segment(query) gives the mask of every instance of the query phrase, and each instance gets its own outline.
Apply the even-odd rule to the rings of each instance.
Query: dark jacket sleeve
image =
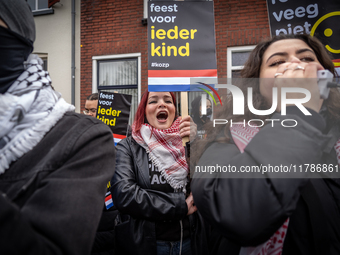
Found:
[[[114,203],[115,205],[121,213],[130,215],[137,219],[145,219],[153,221],[164,220],[179,220],[184,218],[187,214],[188,210],[185,200],[185,196],[183,192],[175,193],[165,193],[160,191],[152,190],[151,187],[147,187],[148,180],[143,180],[141,171],[146,171],[149,177],[148,169],[144,169],[146,165],[141,165],[142,157],[145,157],[146,153],[144,149],[138,145],[131,145],[131,137],[120,142],[117,146],[116,170],[112,180],[112,191]],[[131,146],[137,147],[137,152],[132,150]]]
[[[48,155],[51,159],[42,164],[42,170],[35,176],[35,180],[31,180],[32,185],[28,189],[37,184],[29,198],[20,209],[3,193],[0,196],[0,244],[1,254],[85,254],[90,254],[91,248],[103,207],[106,185],[114,173],[115,153],[112,134],[107,126],[102,124],[87,125],[85,129],[81,127],[82,123],[74,131],[65,142],[52,148],[44,147],[49,151]]]
[[[272,119],[280,120],[272,127],[270,123],[260,130],[249,143],[245,149],[244,153],[241,153],[234,143],[213,143],[204,153],[197,164],[191,186],[195,202],[201,214],[211,224],[223,235],[230,240],[242,246],[256,246],[269,239],[274,233],[293,212],[300,196],[300,191],[308,181],[308,174],[293,172],[282,175],[275,173],[237,173],[239,178],[232,178],[234,174],[225,172],[205,173],[198,171],[199,167],[206,166],[233,166],[239,172],[242,166],[271,166],[275,167],[300,165],[317,162],[322,159],[323,147],[329,139],[320,130],[296,115],[282,116],[275,114]],[[294,128],[283,127],[279,122],[285,119],[296,119],[299,125]]]

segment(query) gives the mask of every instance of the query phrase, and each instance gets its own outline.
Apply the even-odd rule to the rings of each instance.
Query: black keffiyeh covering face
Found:
[[[8,27],[12,31],[31,41],[33,46],[35,39],[35,25],[33,16],[29,6],[25,0],[0,0],[0,18]]]
[[[34,148],[62,117],[64,116],[65,112],[74,110],[74,106],[67,103],[62,99],[60,94],[54,91],[51,86],[51,80],[47,71],[43,70],[42,65],[42,60],[34,54],[30,54],[33,50],[33,42],[35,38],[35,32],[33,16],[27,4],[24,0],[0,0],[0,19],[6,24],[7,28],[0,26],[0,59],[0,175],[9,169],[12,163]]]
[[[35,39],[35,26],[33,16],[27,3],[23,0],[0,0],[0,19],[6,24],[8,28],[0,27],[0,71],[0,93],[5,93],[10,86],[19,76],[24,70],[24,61],[26,61],[29,55],[33,50],[33,43]]]
[[[24,63],[27,59],[33,48],[33,47],[29,45],[29,41],[27,39],[25,43],[25,38],[19,39],[20,37],[19,35],[3,27],[0,27],[0,57],[0,92],[1,94],[5,93],[8,89],[20,75],[24,70]]]

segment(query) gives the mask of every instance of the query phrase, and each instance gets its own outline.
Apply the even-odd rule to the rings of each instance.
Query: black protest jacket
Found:
[[[101,215],[105,196],[106,184],[114,174],[115,152],[111,130],[104,124],[95,118],[71,112],[67,112],[62,118],[45,136],[34,148],[12,164],[8,170],[0,176],[0,254],[30,254],[34,255],[59,254],[90,254],[92,245]]]
[[[277,173],[266,173],[263,178],[252,178],[252,173],[248,173],[242,178],[229,178],[223,173],[216,173],[207,178],[205,173],[195,173],[191,186],[195,202],[202,215],[214,228],[210,245],[211,254],[239,254],[240,246],[257,246],[268,240],[289,216],[290,220],[287,233],[283,247],[283,254],[340,254],[340,179],[332,178],[307,179],[308,175],[295,173],[288,174],[286,179],[278,178]],[[334,146],[339,137],[339,132],[325,134],[321,132],[325,126],[323,119],[318,113],[312,111],[314,116],[302,116],[296,111],[287,109],[287,117],[275,113],[272,118],[279,120],[275,126],[267,125],[256,134],[248,144],[242,154],[234,143],[212,143],[204,153],[198,162],[198,166],[225,165],[235,166],[239,170],[241,166],[254,166],[269,165],[273,166],[288,165],[299,166],[305,164],[323,164],[332,165],[334,170],[338,164]],[[282,119],[296,119],[299,125],[295,128],[286,128],[279,124]]]
[[[104,206],[101,218],[98,227],[93,245],[91,255],[114,255],[115,253],[115,220],[118,213],[118,211],[114,206],[108,209]]]
[[[169,221],[178,222],[186,217],[188,211],[184,193],[166,193],[151,189],[148,162],[148,157],[146,151],[130,136],[118,143],[117,146],[116,171],[111,182],[114,203],[120,212],[119,221],[115,228],[116,244],[116,253],[125,255],[132,254],[136,255],[141,254],[156,255],[156,244],[155,221]],[[207,249],[205,231],[201,216],[196,213],[189,217],[192,254],[207,254]]]

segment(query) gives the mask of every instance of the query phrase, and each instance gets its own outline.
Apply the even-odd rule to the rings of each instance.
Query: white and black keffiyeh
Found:
[[[74,106],[67,103],[61,98],[60,94],[54,91],[51,86],[51,80],[47,71],[42,70],[42,60],[32,53],[27,60],[25,70],[11,86],[5,94],[0,94],[0,174],[2,174],[9,168],[10,164],[18,159],[37,145],[48,131],[61,119],[65,112],[75,110]]]

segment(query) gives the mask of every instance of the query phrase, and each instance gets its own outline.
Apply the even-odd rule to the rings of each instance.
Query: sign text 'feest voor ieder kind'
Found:
[[[217,74],[215,44],[214,19],[213,1],[202,2],[152,1],[149,2],[148,35],[148,91],[190,91],[190,78],[196,78],[200,77],[217,78]]]
[[[101,120],[110,127],[113,133],[114,137],[115,144],[126,137],[126,134],[129,120],[131,103],[132,96],[123,94],[104,92],[99,91],[99,96],[97,112],[97,119]]]
[[[326,48],[332,55],[334,59],[333,62],[336,67],[340,67],[340,1],[338,0],[267,0],[267,4],[271,31],[272,36],[283,34],[299,34],[306,33],[316,37],[324,44]]]

